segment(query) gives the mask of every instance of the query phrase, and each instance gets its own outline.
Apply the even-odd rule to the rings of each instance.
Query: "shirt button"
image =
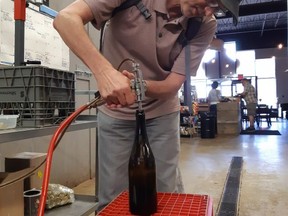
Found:
[[[159,33],[158,36],[160,38],[163,36],[162,33]]]

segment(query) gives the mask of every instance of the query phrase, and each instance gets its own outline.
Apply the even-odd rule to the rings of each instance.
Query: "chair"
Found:
[[[279,108],[274,108],[271,106],[270,105],[270,110],[271,110],[270,114],[270,118],[276,118],[276,121],[278,121],[279,114],[278,109]]]
[[[266,121],[269,128],[272,125],[271,120],[271,109],[267,106],[269,105],[263,104],[258,104],[256,110],[256,119],[257,125],[259,128],[260,123],[263,121],[264,118]]]
[[[247,114],[247,110],[246,106],[241,106],[241,120],[243,124],[244,122],[247,126],[248,121],[249,123],[249,118]]]
[[[248,121],[249,123],[249,118],[247,114],[247,109],[246,104],[244,100],[244,99],[241,98],[240,103],[241,116],[242,130],[243,128],[243,123],[247,124],[245,125],[247,126]]]
[[[280,107],[281,105],[281,118],[284,118],[284,117],[283,113],[286,112],[286,117],[285,118],[288,119],[288,103],[281,103]]]

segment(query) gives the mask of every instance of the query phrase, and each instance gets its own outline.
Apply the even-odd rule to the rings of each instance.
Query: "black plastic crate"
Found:
[[[58,70],[40,66],[34,67],[28,67],[10,67],[0,68],[0,108],[4,114],[19,114],[17,127],[43,127],[58,124],[73,112],[75,111],[75,78],[74,73],[71,72]]]

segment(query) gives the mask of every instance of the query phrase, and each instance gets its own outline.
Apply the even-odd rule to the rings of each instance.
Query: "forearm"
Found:
[[[97,82],[97,86],[101,96],[105,99],[107,104],[113,106],[126,106],[134,103],[135,99],[135,96],[130,87],[130,80],[125,76],[114,68],[100,53],[90,39],[84,27],[85,24],[94,19],[92,12],[86,3],[78,0],[73,3],[66,8],[59,12],[53,23],[53,25],[69,48],[87,65],[93,74]]]
[[[178,74],[172,72],[165,80],[159,81],[146,80],[147,87],[146,96],[148,97],[155,98],[159,98],[164,99],[173,96],[178,93],[178,92],[185,80],[185,76]]]
[[[110,63],[100,54],[98,50],[92,42],[84,28],[84,24],[81,18],[78,16],[65,11],[61,11],[55,19],[53,23],[54,26],[62,38],[63,40],[72,51],[75,54],[88,66],[93,73],[97,81],[99,76],[108,68],[112,67]]]

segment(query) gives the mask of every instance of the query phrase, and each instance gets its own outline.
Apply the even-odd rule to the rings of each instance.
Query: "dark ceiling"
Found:
[[[287,46],[287,0],[242,0],[240,4],[239,17],[239,21],[237,26],[233,25],[231,14],[227,14],[223,17],[217,17],[218,23],[218,27],[216,35],[218,39],[219,38],[225,41],[236,41],[237,46],[237,50],[261,49],[262,48],[275,48],[278,44],[282,43],[286,48]]]

